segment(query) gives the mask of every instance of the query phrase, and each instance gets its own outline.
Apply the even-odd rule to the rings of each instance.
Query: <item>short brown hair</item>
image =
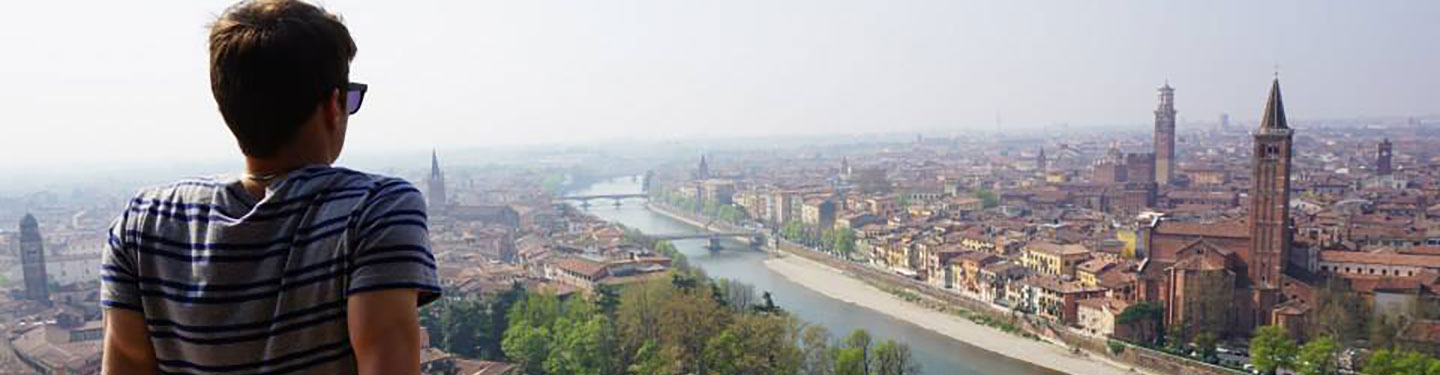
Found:
[[[348,30],[338,17],[310,4],[294,0],[246,0],[231,6],[211,25],[209,40],[211,89],[221,113],[245,155],[255,157],[272,157],[291,140],[317,107],[337,89],[343,90],[348,81],[349,65],[357,50]]]

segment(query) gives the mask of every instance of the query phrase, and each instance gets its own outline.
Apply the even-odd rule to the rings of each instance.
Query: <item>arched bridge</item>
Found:
[[[649,195],[644,193],[635,193],[633,194],[609,194],[587,195],[576,195],[560,197],[559,201],[573,201],[580,202],[581,206],[588,207],[591,200],[612,200],[617,207],[625,200],[630,199],[634,199],[649,200]]]
[[[720,240],[724,238],[733,238],[747,240],[752,247],[757,248],[762,247],[766,240],[763,234],[742,232],[706,232],[702,233],[671,234],[649,235],[646,236],[652,239],[662,241],[668,241],[694,239],[705,239],[709,241],[706,247],[707,250],[716,251],[721,250]]]

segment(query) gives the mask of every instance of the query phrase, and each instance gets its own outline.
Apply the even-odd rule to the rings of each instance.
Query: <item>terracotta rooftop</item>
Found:
[[[1440,269],[1440,256],[1432,255],[1385,253],[1334,251],[1320,251],[1319,256],[1319,262],[1372,264],[1395,266],[1411,266],[1435,269]]]
[[[1162,221],[1154,229],[1156,233],[1164,234],[1218,237],[1241,238],[1249,238],[1249,229],[1245,224],[1237,222],[1209,223],[1178,222],[1172,221]]]
[[[1083,245],[1075,244],[1060,245],[1046,241],[1035,241],[1025,246],[1030,250],[1043,253],[1062,256],[1069,255],[1087,254],[1091,251]]]

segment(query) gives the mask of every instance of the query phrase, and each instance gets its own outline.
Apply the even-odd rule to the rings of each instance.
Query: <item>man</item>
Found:
[[[232,6],[210,27],[210,85],[221,113],[245,157],[244,175],[188,180],[141,191],[112,226],[102,274],[105,331],[102,374],[418,374],[420,339],[416,307],[437,298],[440,290],[428,244],[425,208],[420,192],[405,181],[330,166],[342,151],[349,116],[359,111],[367,86],[349,81],[349,65],[357,49],[339,18],[311,5],[291,0],[250,0]]]

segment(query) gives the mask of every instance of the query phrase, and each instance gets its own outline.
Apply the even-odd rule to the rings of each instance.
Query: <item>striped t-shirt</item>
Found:
[[[142,311],[162,374],[353,374],[357,371],[347,329],[346,296],[368,291],[399,288],[419,289],[422,305],[438,297],[440,290],[428,241],[425,207],[420,192],[404,180],[325,166],[303,168],[269,184],[265,198],[258,200],[245,191],[239,178],[213,178],[184,181],[141,191],[112,226],[102,272],[102,302],[105,307]]]

